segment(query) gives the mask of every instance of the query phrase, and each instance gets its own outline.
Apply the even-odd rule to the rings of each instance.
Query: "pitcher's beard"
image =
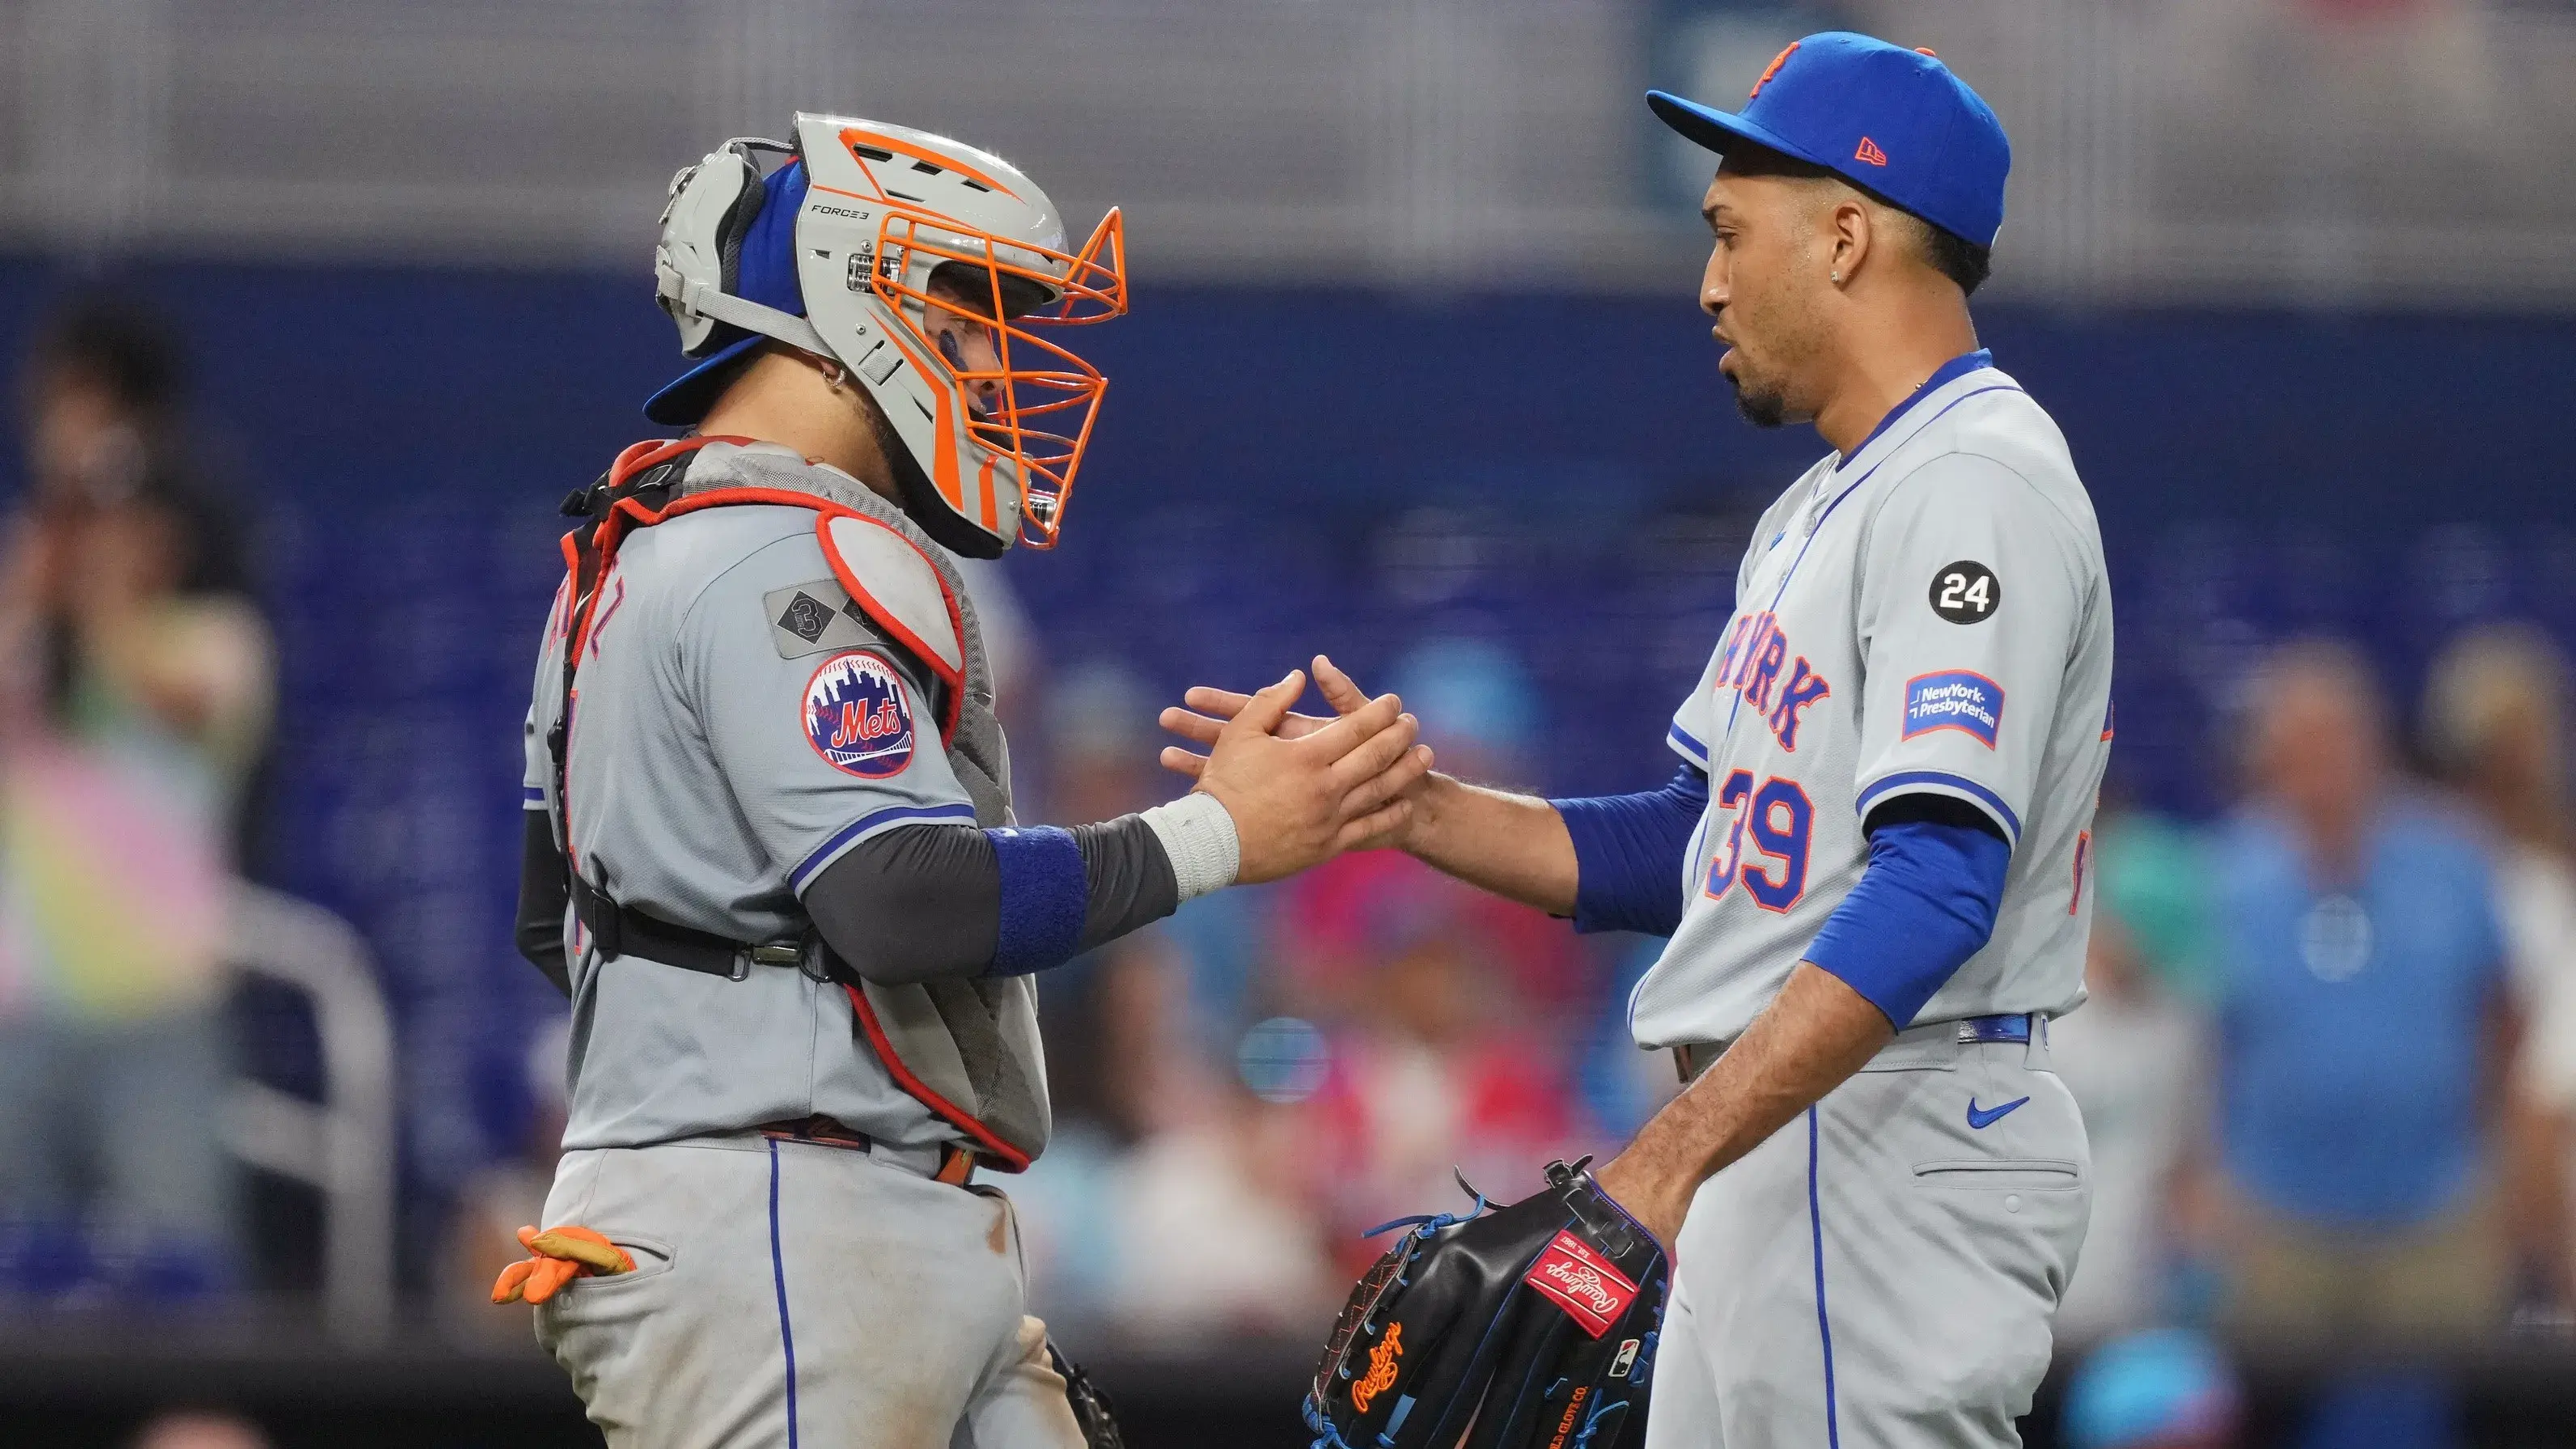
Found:
[[[1778,390],[1747,386],[1741,378],[1731,375],[1728,379],[1735,389],[1737,406],[1741,415],[1756,428],[1773,429],[1783,426],[1787,419],[1787,404],[1784,394]]]

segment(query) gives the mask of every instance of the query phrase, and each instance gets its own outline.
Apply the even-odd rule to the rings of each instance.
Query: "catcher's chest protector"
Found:
[[[777,451],[719,439],[690,439],[629,450],[603,482],[581,497],[599,526],[565,536],[576,633],[566,656],[565,703],[555,743],[558,809],[569,809],[563,778],[564,745],[578,692],[573,675],[592,621],[597,587],[623,538],[636,529],[705,508],[749,503],[812,508],[822,553],[853,606],[936,680],[940,737],[951,767],[973,802],[979,827],[1012,824],[1007,744],[994,713],[991,673],[972,602],[950,558],[895,506],[845,475]],[[1026,975],[882,987],[835,965],[832,978],[848,992],[859,1027],[900,1088],[969,1136],[994,1167],[1024,1169],[1044,1148],[1051,1127],[1033,979]]]

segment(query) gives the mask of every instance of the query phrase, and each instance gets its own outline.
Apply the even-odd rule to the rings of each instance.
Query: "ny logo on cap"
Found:
[[[1888,164],[1888,158],[1882,149],[1869,137],[1862,136],[1855,154],[1856,160],[1875,166],[1883,167]]]
[[[1803,42],[1792,42],[1775,56],[1761,74],[1748,94],[1747,100],[1757,97],[1763,88],[1781,69],[1790,55],[1798,49]]]

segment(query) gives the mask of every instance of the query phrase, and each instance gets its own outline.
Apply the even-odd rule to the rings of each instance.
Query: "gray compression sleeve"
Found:
[[[1002,876],[994,845],[985,831],[969,826],[924,824],[891,830],[863,842],[822,871],[806,889],[802,903],[826,942],[861,978],[884,986],[980,975],[994,964],[1002,920]],[[1072,830],[1081,853],[1086,885],[1085,917],[1075,950],[1088,950],[1170,914],[1179,904],[1178,882],[1160,839],[1142,815]]]
[[[515,939],[520,953],[567,997],[571,995],[564,940],[564,919],[569,896],[568,876],[563,855],[557,847],[546,811],[524,809],[523,858]]]

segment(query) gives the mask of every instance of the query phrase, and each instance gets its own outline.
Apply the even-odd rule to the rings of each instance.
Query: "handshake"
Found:
[[[1324,718],[1291,712],[1308,685],[1302,669],[1251,695],[1201,686],[1187,691],[1185,708],[1167,708],[1160,717],[1163,728],[1207,749],[1204,755],[1175,745],[1161,751],[1161,764],[1196,781],[1196,790],[1217,799],[1232,819],[1240,842],[1239,884],[1277,880],[1351,850],[1404,846],[1427,785],[1433,752],[1418,742],[1419,722],[1393,693],[1370,699],[1325,656],[1313,660],[1313,678],[1336,715]]]

